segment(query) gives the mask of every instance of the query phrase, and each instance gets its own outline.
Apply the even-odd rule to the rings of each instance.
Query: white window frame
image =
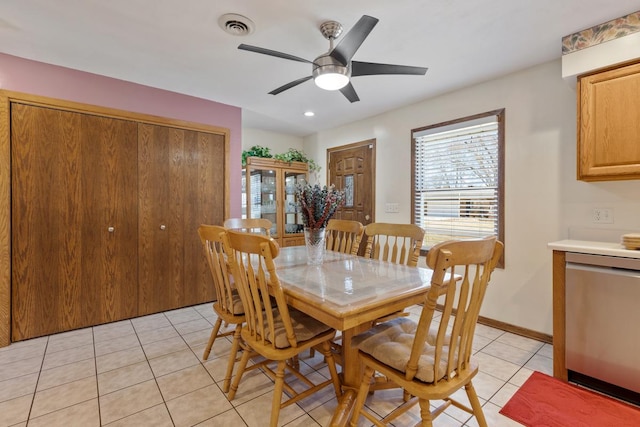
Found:
[[[426,229],[422,248],[424,252],[438,242],[453,239],[475,238],[494,235],[504,243],[504,155],[505,109],[500,109],[442,123],[426,126],[412,130],[412,222]],[[504,268],[504,254],[499,265]]]

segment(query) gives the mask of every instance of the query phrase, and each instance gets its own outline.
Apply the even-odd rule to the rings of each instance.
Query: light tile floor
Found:
[[[0,426],[194,426],[241,426],[258,427],[268,425],[273,382],[259,370],[249,372],[242,381],[235,399],[230,403],[221,389],[231,342],[225,338],[217,340],[208,361],[202,361],[203,351],[216,317],[209,304],[196,306],[24,341],[0,349]],[[534,370],[552,374],[552,347],[547,344],[478,324],[474,345],[481,369],[474,382],[490,427],[520,425],[497,413]],[[327,426],[337,404],[331,387],[283,410],[280,415],[281,426]],[[402,394],[397,390],[378,391],[367,400],[367,407],[379,414],[386,414],[402,402]],[[435,426],[477,426],[475,419],[453,407],[436,419]],[[306,356],[301,359],[302,366],[314,375],[329,377],[321,356],[317,352],[314,358]],[[420,418],[416,409],[395,422],[395,426],[413,426]],[[420,307],[410,307],[411,316],[417,317]],[[462,391],[460,399],[465,402],[466,397]]]

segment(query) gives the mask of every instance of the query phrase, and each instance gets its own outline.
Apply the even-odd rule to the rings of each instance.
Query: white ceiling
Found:
[[[363,118],[561,57],[561,37],[640,9],[640,0],[241,0],[0,0],[0,52],[191,95],[240,107],[243,111],[243,126],[302,136]],[[429,67],[426,76],[361,76],[351,80],[361,100],[351,105],[341,93],[321,90],[310,81],[275,96],[267,93],[288,82],[311,74],[311,65],[238,50],[237,45],[245,43],[283,52],[311,60],[329,48],[318,28],[323,21],[332,20],[342,23],[346,33],[364,13],[381,20],[354,56],[353,60]],[[255,21],[255,32],[247,37],[230,36],[217,25],[218,18],[225,13],[238,13]],[[311,119],[302,115],[305,110],[313,110],[317,115]]]

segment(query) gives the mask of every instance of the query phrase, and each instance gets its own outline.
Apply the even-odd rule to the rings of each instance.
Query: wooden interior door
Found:
[[[334,184],[337,189],[344,189],[347,196],[346,204],[335,215],[336,219],[356,220],[365,225],[375,221],[375,140],[368,140],[357,143],[333,148],[327,150],[328,178],[328,184]]]
[[[136,123],[42,107],[11,103],[12,204],[12,340],[19,340],[110,321],[135,315],[137,294],[135,283],[137,264],[136,144]]]

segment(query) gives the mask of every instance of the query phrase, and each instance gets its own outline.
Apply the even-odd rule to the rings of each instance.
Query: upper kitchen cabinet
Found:
[[[283,162],[278,160],[255,157],[248,157],[246,167],[243,173],[243,206],[246,210],[246,218],[267,218],[273,223],[271,234],[280,246],[291,246],[304,245],[303,224],[301,214],[297,212],[297,201],[295,197],[295,190],[296,184],[308,180],[308,164],[303,162]]]
[[[578,121],[578,155],[577,174],[579,180],[594,181],[640,179],[640,95],[640,62],[627,65],[581,76],[579,76],[577,85],[578,105],[577,117]]]

